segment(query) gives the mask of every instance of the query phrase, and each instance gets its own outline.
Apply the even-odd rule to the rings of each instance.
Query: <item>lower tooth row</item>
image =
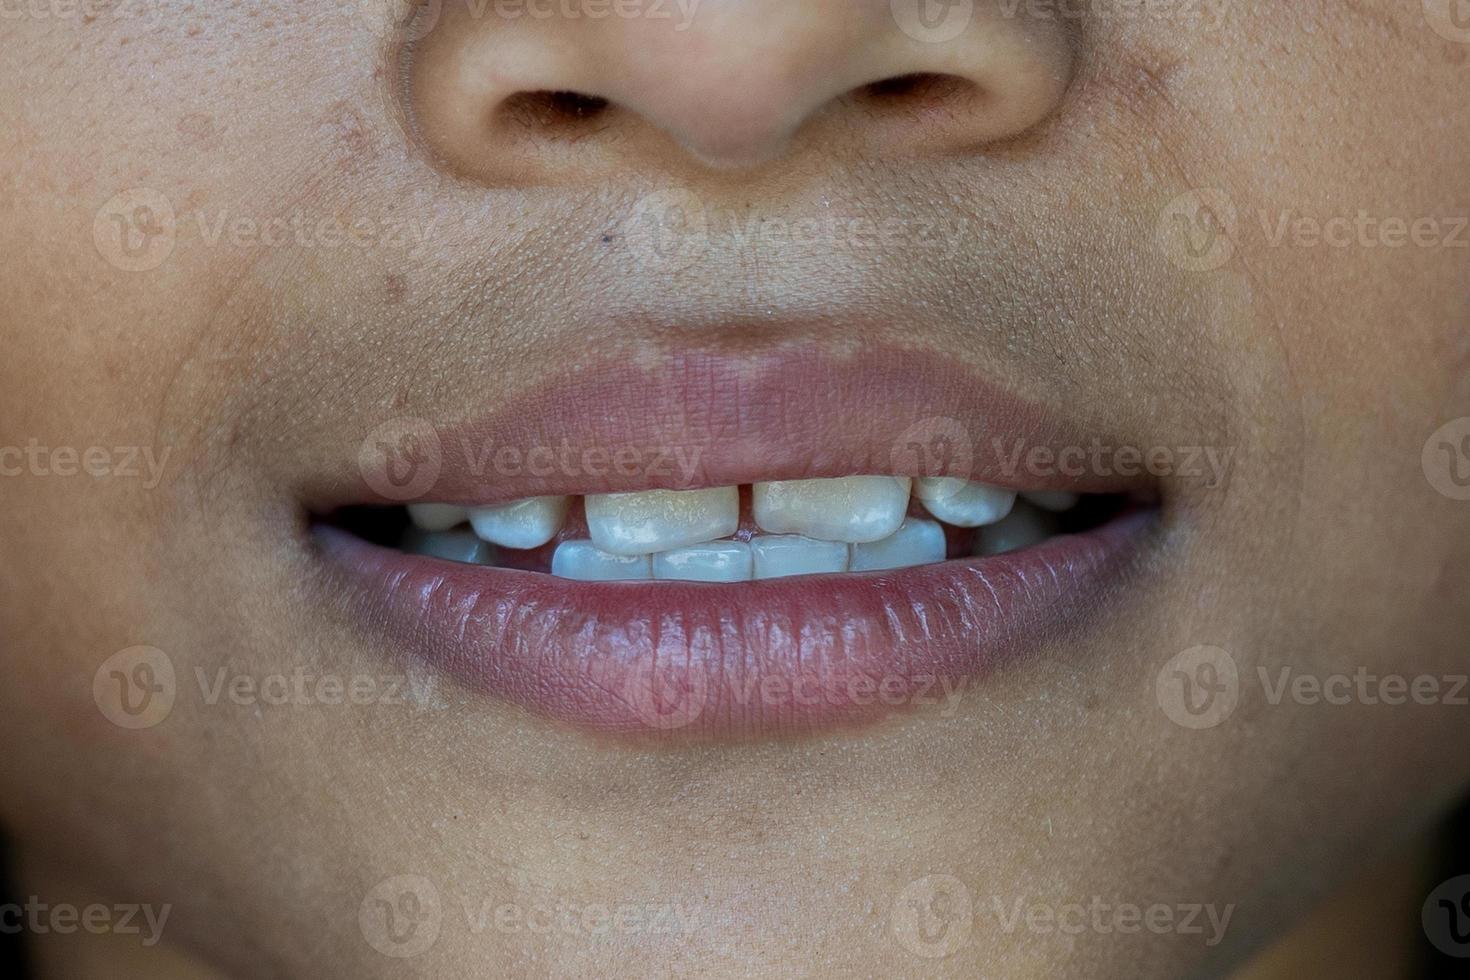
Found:
[[[807,575],[903,568],[945,561],[946,543],[943,528],[936,522],[909,519],[888,539],[870,544],[852,544],[819,540],[797,535],[756,535],[749,541],[714,541],[644,556],[619,556],[602,550],[590,541],[568,541],[560,545],[553,556],[551,574],[564,578],[585,581],[655,580],[718,583],[730,583]]]

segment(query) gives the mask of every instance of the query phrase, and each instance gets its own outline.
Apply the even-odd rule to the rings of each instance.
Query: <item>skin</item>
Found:
[[[1002,119],[973,102],[864,101],[850,86],[909,71],[987,71],[983,53],[942,69],[923,46],[886,52],[883,2],[706,3],[686,32],[649,19],[556,18],[530,29],[449,11],[419,47],[403,52],[388,3],[161,4],[130,16],[16,16],[0,45],[1,268],[0,445],[148,447],[166,462],[160,477],[59,475],[28,465],[0,482],[0,658],[4,671],[0,815],[32,881],[111,902],[171,904],[165,941],[228,976],[694,975],[1220,976],[1283,935],[1313,902],[1429,827],[1470,783],[1461,705],[1271,702],[1260,674],[1449,676],[1464,673],[1470,505],[1439,492],[1420,460],[1432,433],[1470,411],[1470,249],[1463,231],[1470,139],[1462,86],[1469,47],[1436,31],[1418,3],[1235,3],[1220,23],[1097,12],[1064,25],[981,6],[975,28],[1015,54],[989,84],[1027,110]],[[457,689],[307,598],[316,560],[305,526],[311,487],[385,418],[471,418],[556,378],[588,356],[650,358],[682,347],[761,352],[794,343],[832,352],[892,343],[937,349],[1038,402],[1136,445],[1234,450],[1224,486],[1176,473],[1161,478],[1167,533],[1141,573],[1086,628],[1047,638],[1027,662],[975,686],[948,717],[923,709],[858,732],[737,745],[639,746],[598,742]],[[758,248],[716,233],[693,259],[640,255],[627,232],[640,198],[673,187],[718,213],[792,222],[824,214],[903,220],[897,242],[779,239]],[[1193,934],[1004,927],[995,908],[1086,902],[1234,907],[1221,943]],[[414,675],[409,704],[209,704],[198,681],[295,672],[342,678]],[[112,723],[92,690],[106,658],[140,644],[166,652],[179,690],[166,720],[136,731]],[[1203,644],[1226,650],[1241,675],[1235,711],[1205,730],[1172,722],[1156,681],[1175,655]],[[443,909],[436,941],[410,958],[383,956],[358,922],[373,888],[399,874],[430,882]],[[1272,241],[1280,218],[1355,216],[1434,220],[1438,245]],[[525,113],[489,136],[472,125],[517,90],[555,86],[616,93],[613,109],[580,129]],[[627,932],[496,927],[497,907],[658,907],[661,925]],[[162,197],[177,214],[173,250],[142,272],[108,243],[109,215]],[[227,224],[297,216],[408,231],[408,244],[265,243]],[[1236,207],[1231,235],[1201,263],[1170,231],[1208,189]],[[468,44],[505,69],[500,87],[465,82],[445,65]],[[923,220],[940,229],[940,249],[910,237]],[[493,43],[523,40],[519,63]]]

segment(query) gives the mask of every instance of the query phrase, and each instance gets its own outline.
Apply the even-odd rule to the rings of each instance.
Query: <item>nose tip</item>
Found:
[[[406,70],[411,108],[418,130],[445,164],[484,182],[549,179],[558,171],[583,175],[600,167],[692,164],[722,170],[754,168],[811,146],[868,156],[974,148],[1024,132],[1046,117],[1060,101],[1073,71],[1068,35],[1053,23],[974,11],[961,30],[936,34],[929,21],[904,22],[901,0],[745,0],[687,8],[702,12],[677,26],[643,17],[509,19],[471,14],[472,5],[447,4],[433,29],[409,48]]]

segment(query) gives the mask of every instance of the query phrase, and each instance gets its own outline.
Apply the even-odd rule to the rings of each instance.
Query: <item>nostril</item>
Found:
[[[549,128],[572,126],[593,120],[608,110],[610,106],[608,99],[571,91],[530,91],[517,93],[504,101],[502,109],[506,116],[530,126]]]
[[[858,90],[858,96],[871,103],[882,104],[903,104],[914,105],[939,103],[973,96],[976,86],[968,80],[952,75],[933,73],[911,73],[882,79],[868,84]]]

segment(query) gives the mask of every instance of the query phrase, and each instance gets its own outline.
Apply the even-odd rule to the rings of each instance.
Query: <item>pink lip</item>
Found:
[[[589,732],[691,738],[743,738],[807,732],[880,718],[899,708],[954,702],[970,681],[1026,652],[1091,608],[1157,526],[1153,512],[1137,511],[1086,534],[1064,536],[1015,554],[946,562],[897,572],[827,576],[725,585],[658,583],[593,584],[507,569],[456,565],[381,548],[325,526],[317,536],[325,561],[323,601],[345,604],[353,619],[476,690]],[[1134,488],[1104,474],[1050,475],[1015,468],[1014,447],[1057,449],[1084,443],[1072,423],[982,381],[950,360],[928,353],[888,350],[835,359],[808,352],[736,356],[704,352],[671,355],[648,366],[616,365],[579,373],[482,421],[432,427],[428,457],[410,497],[345,465],[309,493],[319,511],[342,505],[422,500],[487,505],[534,495],[733,485],[773,479],[880,473],[961,476],[1016,488],[1118,492]],[[534,471],[528,454],[544,450]]]
[[[514,703],[575,728],[607,735],[731,739],[798,734],[881,719],[897,709],[952,706],[971,681],[1015,658],[1092,607],[1103,585],[1121,572],[1155,523],[1141,511],[1084,535],[1064,536],[1015,554],[940,563],[896,572],[837,575],[725,585],[572,582],[534,573],[447,563],[380,548],[330,528],[320,535],[332,574],[327,581],[328,600],[346,600],[354,618],[479,692]]]
[[[803,349],[740,355],[696,351],[667,356],[649,365],[603,364],[542,385],[489,417],[459,422],[389,419],[389,439],[411,422],[431,432],[413,448],[426,459],[415,480],[383,482],[364,469],[362,455],[346,454],[324,478],[302,489],[309,506],[319,512],[349,504],[424,501],[489,505],[533,496],[726,486],[769,480],[885,473],[914,476],[958,476],[1016,489],[1118,492],[1149,483],[1100,472],[1065,473],[1032,466],[1033,456],[1086,446],[1094,438],[1117,441],[1110,433],[1083,430],[1072,420],[1013,395],[934,352],[882,348],[838,359]]]

